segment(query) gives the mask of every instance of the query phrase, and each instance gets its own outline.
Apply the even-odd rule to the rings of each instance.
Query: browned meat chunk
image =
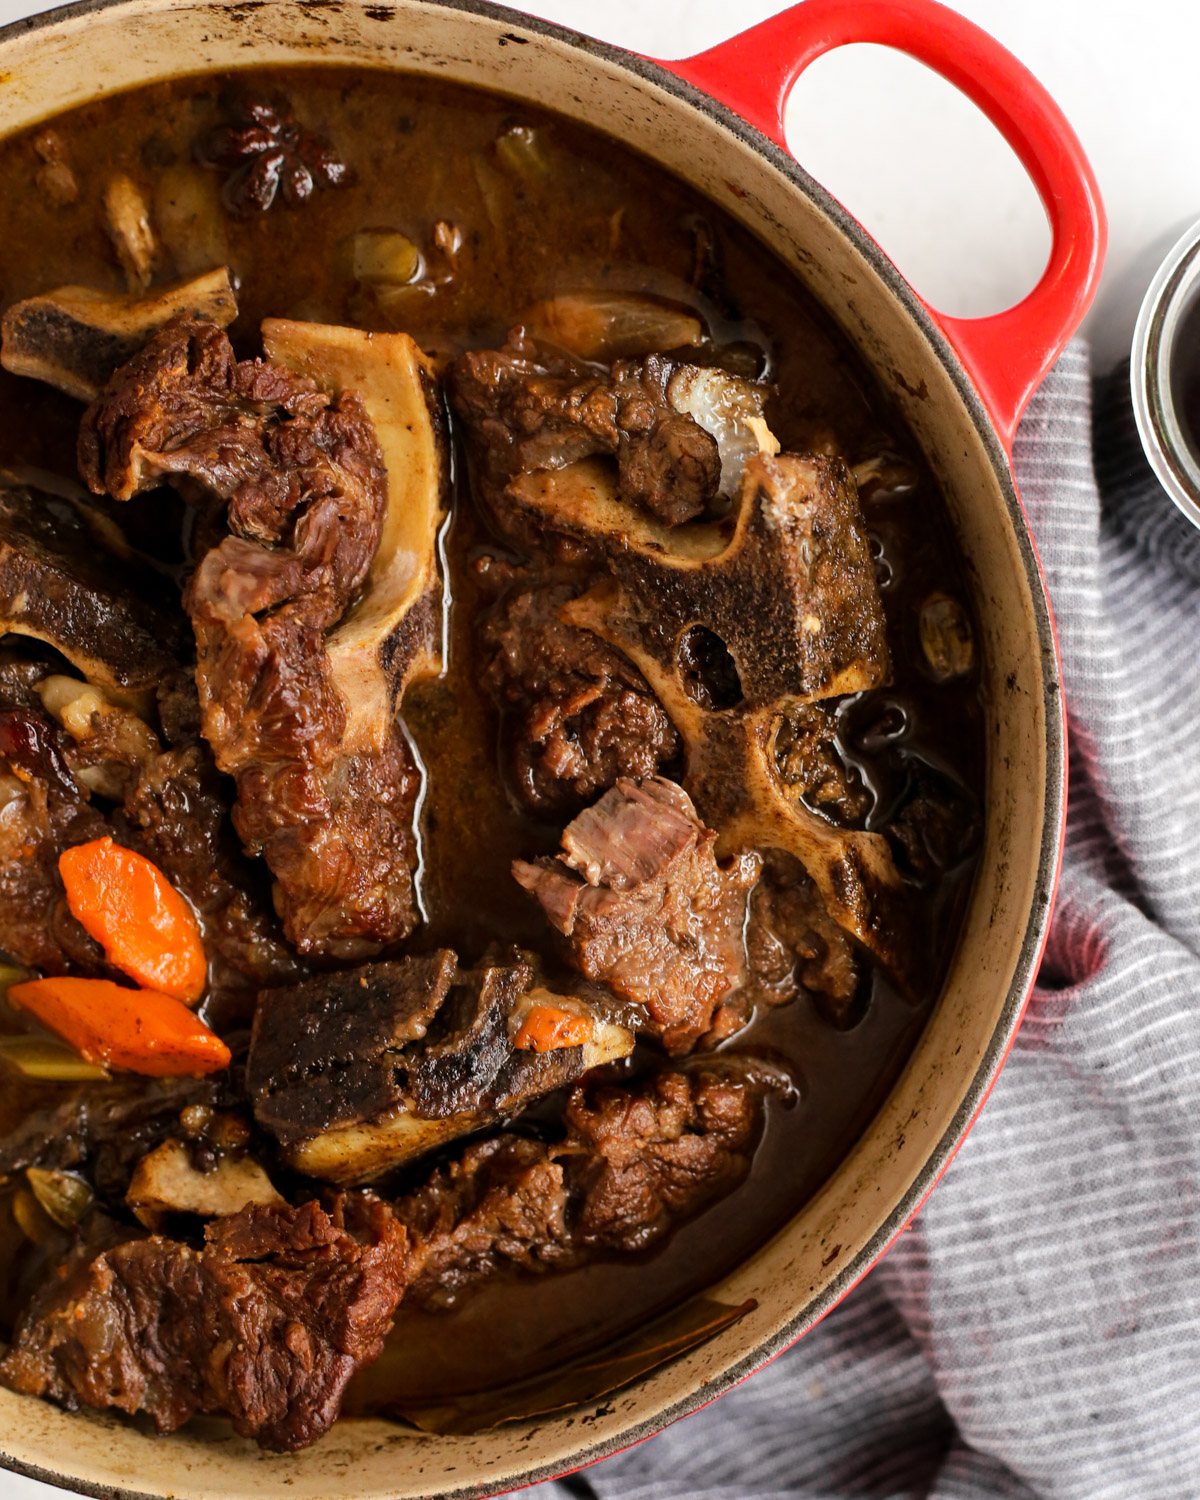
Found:
[[[160,714],[169,743],[166,747],[145,721],[84,682],[52,675],[39,684],[40,699],[61,726],[63,755],[79,786],[116,804],[110,827],[116,839],[156,863],[203,917],[212,994],[221,998],[221,1020],[249,1012],[248,988],[282,981],[295,972],[295,961],[285,947],[229,825],[223,786],[211,753],[200,734],[200,711],[190,673],[179,671],[160,684]]]
[[[596,635],[561,621],[557,610],[573,594],[569,585],[538,588],[520,588],[506,595],[485,618],[481,631],[481,679],[503,711],[502,735],[511,768],[511,780],[522,801],[534,811],[575,810],[623,777],[648,777],[679,756],[681,743],[668,717],[635,665]]]
[[[767,871],[752,895],[747,943],[752,979],[748,996],[775,1005],[792,1001],[801,990],[808,991],[823,1014],[836,1025],[845,1024],[853,1013],[854,1002],[860,990],[862,973],[852,940],[830,916],[816,888],[796,859],[775,852],[768,859]]]
[[[159,681],[176,667],[183,620],[158,609],[146,596],[156,580],[116,556],[101,543],[96,532],[104,519],[56,496],[13,484],[0,487],[0,633],[9,632],[52,644],[92,681],[102,683],[124,701],[149,704]]]
[[[59,733],[40,711],[7,705],[27,698],[23,683],[13,693],[10,683],[0,680],[0,948],[18,962],[54,975],[76,968],[101,969],[104,955],[70,913],[58,869],[58,857],[67,847],[102,836],[109,831],[101,814],[89,805],[65,761]]]
[[[676,409],[668,399],[667,388],[674,366],[659,356],[616,362],[609,374],[564,355],[549,355],[521,337],[501,351],[467,352],[450,367],[448,387],[451,403],[471,434],[486,498],[498,498],[513,475],[531,470],[557,469],[595,454],[616,457],[621,496],[671,527],[703,514],[717,497],[722,461],[716,440],[691,416]],[[499,520],[504,508],[493,506]]]
[[[604,983],[623,998],[645,1006],[653,1029],[671,1053],[687,1052],[708,1031],[715,1010],[746,978],[743,931],[748,893],[757,877],[760,861],[755,854],[745,854],[723,869],[712,855],[716,835],[702,825],[687,794],[676,784],[656,776],[640,785],[623,779],[564,830],[562,855],[532,863],[515,861],[513,875],[539,902],[552,926],[566,939],[571,962],[589,979]]]
[[[465,1289],[489,1276],[502,1265],[533,1272],[572,1263],[577,1257],[566,1223],[567,1197],[562,1166],[552,1159],[551,1149],[539,1141],[505,1134],[468,1147],[459,1160],[439,1169],[423,1187],[396,1203],[396,1214],[407,1226],[414,1243],[410,1297],[416,1307],[450,1306]]]
[[[418,1306],[446,1306],[466,1289],[503,1266],[537,1272],[582,1261],[602,1252],[635,1252],[663,1236],[672,1225],[734,1188],[746,1172],[762,1126],[762,1085],[730,1068],[714,1067],[688,1072],[665,1071],[634,1088],[577,1086],[566,1110],[567,1136],[557,1145],[504,1135],[472,1146],[395,1207],[413,1239],[411,1301]]]
[[[647,576],[632,600],[623,586],[600,585],[562,608],[569,622],[590,629],[630,656],[671,717],[684,745],[683,783],[707,825],[716,830],[721,854],[773,850],[791,854],[803,864],[831,916],[847,933],[884,962],[904,989],[912,989],[920,950],[910,898],[883,834],[858,828],[869,802],[855,772],[841,761],[833,715],[822,701],[875,686],[887,672],[882,618],[874,583],[855,606],[853,579],[840,579],[836,560],[827,557],[831,595],[844,601],[844,614],[832,609],[832,640],[819,640],[821,621],[813,615],[813,652],[791,691],[783,680],[773,680],[772,652],[781,671],[790,670],[766,614],[760,622],[762,640],[775,643],[757,652],[749,626],[739,646],[731,628],[725,630],[737,650],[706,624],[703,654],[678,652],[667,602],[669,578],[660,597],[648,584],[655,571],[678,572],[678,602],[690,597],[701,614],[706,584],[689,566],[647,559],[636,563]],[[768,465],[759,458],[746,464],[745,483],[757,493],[759,523],[768,515],[770,491],[756,484]],[[797,533],[794,557],[819,576],[824,565]],[[731,681],[743,697],[735,706],[721,688]],[[679,640],[691,648],[699,628],[692,624]],[[805,633],[800,587],[794,624]],[[860,605],[870,628],[860,632],[854,612]],[[718,594],[732,612],[727,576]],[[879,650],[863,648],[877,629]],[[807,483],[802,473],[793,475],[802,493]],[[628,559],[613,559],[614,572],[624,568]],[[744,549],[734,571],[747,566]]]
[[[981,828],[979,808],[962,783],[914,756],[906,758],[907,784],[900,793],[896,813],[883,829],[901,868],[922,884],[931,882],[966,859],[979,843]]]
[[[220,768],[237,779],[235,826],[248,850],[262,853],[276,880],[275,899],[289,939],[302,951],[351,957],[407,935],[416,921],[412,881],[415,853],[412,819],[420,779],[407,744],[389,717],[368,749],[345,754],[346,705],[332,678],[325,637],[360,588],[379,541],[387,490],[379,445],[358,396],[346,392],[333,401],[311,382],[263,361],[236,362],[226,335],[211,324],[177,319],[120,369],[85,416],[80,435],[80,467],[91,488],[122,500],[170,478],[186,497],[208,506],[227,502],[228,535],[204,555],[184,595],[197,640],[202,725]]]
[[[781,781],[791,796],[798,797],[810,808],[842,826],[861,826],[872,802],[859,774],[843,760],[837,741],[837,721],[832,708],[825,704],[789,704],[782,715],[774,738],[774,754]]]
[[[441,1144],[519,1110],[595,1067],[632,1051],[633,1035],[579,1000],[553,996],[532,986],[533,972],[524,961],[459,973],[454,953],[441,949],[433,954],[312,979],[287,989],[265,992],[256,1015],[246,1077],[259,1124],[277,1137],[291,1166],[310,1175],[339,1182],[364,1182]],[[539,1053],[518,1045],[521,1015],[540,997],[570,1009],[587,1039]]]
[[[731,1190],[746,1172],[761,1129],[761,1084],[731,1070],[712,1066],[689,1073],[662,1071],[641,1091],[606,1086],[591,1093],[576,1088],[566,1111],[568,1137],[558,1150],[575,1202],[574,1235],[583,1244],[627,1252],[642,1249],[665,1232],[671,1223]]]
[[[325,1432],[337,1417],[346,1384],[356,1369],[377,1357],[404,1289],[407,1234],[384,1204],[370,1197],[337,1198],[328,1214],[314,1202],[295,1208],[251,1208],[208,1224],[203,1250],[160,1237],[124,1241],[99,1253],[84,1245],[58,1269],[27,1310],[0,1370],[0,1381],[17,1392],[51,1398],[71,1408],[81,1405],[148,1414],[160,1432],[174,1431],[197,1412],[228,1414],[238,1434],[255,1438],[264,1449],[299,1450]]]

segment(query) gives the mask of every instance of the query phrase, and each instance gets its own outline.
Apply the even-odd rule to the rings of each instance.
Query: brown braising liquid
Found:
[[[1176,335],[1172,355],[1172,397],[1185,439],[1197,463],[1200,463],[1200,297],[1186,312]]]
[[[909,493],[874,492],[863,505],[879,564],[895,669],[893,686],[844,707],[845,746],[876,794],[875,824],[902,793],[906,754],[950,771],[980,803],[985,769],[978,674],[940,686],[922,669],[916,612],[934,588],[969,600],[943,503],[910,438],[834,325],[763,246],[693,190],[610,140],[524,105],[429,79],[315,68],[254,77],[287,93],[300,120],[328,137],[358,173],[355,186],[240,222],[220,214],[173,233],[164,276],[191,274],[227,258],[239,278],[240,317],[231,332],[240,355],[259,353],[258,324],[267,315],[405,329],[438,358],[500,343],[523,309],[552,291],[593,287],[652,291],[693,307],[721,343],[738,343],[777,389],[767,415],[785,450],[806,450],[831,438],[850,464],[887,452],[905,458],[920,476]],[[799,1102],[770,1101],[765,1137],[745,1184],[646,1254],[546,1277],[495,1279],[444,1315],[401,1313],[383,1358],[357,1380],[347,1409],[487,1387],[593,1349],[713,1281],[777,1230],[825,1179],[870,1119],[911,1050],[952,950],[971,875],[969,861],[932,895],[929,991],[912,1004],[877,973],[858,1024],[839,1032],[804,998],[760,1018],[729,1045],[783,1063],[797,1082]],[[560,830],[515,812],[497,775],[497,716],[477,686],[472,636],[482,588],[471,564],[490,541],[471,501],[460,457],[445,548],[449,597],[447,674],[409,690],[402,714],[428,774],[422,821],[422,896],[428,920],[408,948],[448,943],[469,964],[493,941],[539,947],[547,929],[508,873],[511,859],[555,850]],[[220,78],[184,79],[89,105],[54,122],[82,190],[76,205],[56,208],[37,192],[34,132],[0,145],[1,304],[69,282],[119,290],[123,284],[102,226],[100,198],[111,171],[124,170],[142,186],[159,217],[173,192],[215,195],[219,182],[191,163],[192,142],[219,119]],[[338,243],[359,228],[399,229],[421,247],[431,267],[436,222],[456,224],[463,239],[453,277],[434,294],[366,305],[348,278]],[[80,405],[39,384],[0,372],[0,462],[72,475]],[[546,174],[521,184],[496,169],[494,141],[512,123],[534,127],[546,151]],[[178,509],[161,495],[139,503],[139,539],[152,534],[166,562],[182,559]],[[652,1065],[657,1054],[641,1046],[634,1068]]]

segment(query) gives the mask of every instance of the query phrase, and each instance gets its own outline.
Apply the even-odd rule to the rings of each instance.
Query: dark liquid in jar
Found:
[[[1171,375],[1172,397],[1180,427],[1194,462],[1200,466],[1200,297],[1197,297],[1184,316],[1177,332],[1171,355]]]

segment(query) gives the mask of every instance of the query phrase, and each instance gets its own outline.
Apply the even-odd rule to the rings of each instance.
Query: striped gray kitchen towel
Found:
[[[1065,867],[1044,970],[1013,1053],[974,1131],[912,1227],[850,1297],[789,1352],[711,1407],[575,1478],[526,1492],[543,1500],[628,1500],[873,1497],[1070,1497],[1074,1500],[1182,1500],[1200,1495],[1200,534],[1179,518],[1140,457],[1121,373],[1099,386],[1094,429],[1087,349],[1076,344],[1066,354],[1025,416],[1017,446],[1017,472],[1055,603],[1071,732],[1070,813]]]

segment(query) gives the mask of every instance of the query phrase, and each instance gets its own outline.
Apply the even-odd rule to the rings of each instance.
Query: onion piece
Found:
[[[502,168],[529,186],[536,185],[549,177],[550,165],[542,135],[533,127],[517,125],[500,134],[496,142],[497,157]]]
[[[780,450],[780,444],[765,422],[763,409],[768,390],[762,385],[731,375],[720,369],[683,366],[672,377],[668,386],[667,397],[676,411],[689,415],[716,440],[721,460],[720,495],[731,500],[740,492],[743,469],[748,459],[758,454],[774,457]]]
[[[110,178],[104,190],[103,205],[105,226],[126,276],[130,290],[148,288],[158,256],[157,242],[150,221],[150,212],[140,188],[125,173],[117,173]]]
[[[941,683],[965,675],[972,668],[974,657],[973,631],[965,609],[957,599],[939,591],[929,596],[921,608],[919,619],[919,632],[924,655],[934,678]]]
[[[9,987],[13,984],[21,982],[32,977],[32,971],[19,965],[0,961],[0,994],[6,995]]]
[[[418,315],[429,306],[429,301],[437,292],[440,283],[427,280],[420,280],[404,285],[380,284],[373,286],[375,304],[380,310],[389,315],[395,320]]]
[[[196,165],[188,163],[166,168],[156,179],[153,191],[153,219],[176,274],[180,276],[192,276],[223,265],[228,258],[227,218],[221,206],[220,178]]]
[[[71,167],[63,142],[57,132],[51,129],[45,129],[33,141],[33,148],[43,164],[37,171],[35,179],[40,194],[54,207],[63,208],[77,202],[79,195],[78,181]]]
[[[482,153],[474,152],[471,159],[472,170],[489,220],[496,237],[498,248],[507,255],[507,205],[511,195],[511,186]]]
[[[851,470],[862,500],[880,497],[893,498],[903,498],[911,494],[917,487],[918,475],[912,465],[903,460],[882,455],[855,464]]]
[[[13,1217],[24,1236],[39,1247],[46,1247],[61,1239],[60,1230],[28,1188],[19,1186],[14,1194],[11,1205]]]
[[[607,360],[700,345],[705,335],[699,319],[666,303],[648,297],[619,292],[587,291],[560,295],[535,304],[523,320],[528,332],[537,340],[559,346],[583,358]]]

